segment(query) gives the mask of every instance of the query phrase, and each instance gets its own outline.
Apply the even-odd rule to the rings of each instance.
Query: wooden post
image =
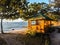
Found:
[[[31,20],[28,20],[28,29],[31,29]]]

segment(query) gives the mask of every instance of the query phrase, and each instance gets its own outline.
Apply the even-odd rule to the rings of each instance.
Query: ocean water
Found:
[[[28,22],[3,22],[3,29],[6,33],[6,31],[11,31],[12,29],[17,30],[21,29],[22,28],[26,28],[28,26]],[[1,26],[0,27],[0,33],[1,31]],[[0,24],[1,25],[1,22]]]

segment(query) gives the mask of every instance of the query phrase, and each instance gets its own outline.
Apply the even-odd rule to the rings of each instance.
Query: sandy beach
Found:
[[[18,30],[12,30],[7,33],[10,33],[21,34],[25,34],[25,32],[29,29],[27,28],[22,28]]]

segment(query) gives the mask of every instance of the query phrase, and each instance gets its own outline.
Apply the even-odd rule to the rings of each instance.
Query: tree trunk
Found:
[[[3,23],[2,25],[3,21],[3,18],[1,18],[1,33],[3,34],[4,33],[3,30]]]
[[[57,11],[59,15],[59,10],[60,12],[59,8],[59,6]]]

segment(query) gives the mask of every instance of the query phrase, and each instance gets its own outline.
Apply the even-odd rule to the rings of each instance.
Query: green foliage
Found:
[[[35,18],[39,16],[38,10],[39,12],[41,9],[41,4],[39,3],[32,3],[34,4],[30,3],[32,4],[28,5],[28,8],[25,10],[23,15],[20,16],[27,20],[31,18]]]
[[[0,3],[0,12],[4,13],[2,14],[3,18],[8,19],[14,19],[21,18],[25,20],[27,20],[31,18],[35,18],[40,16],[41,15],[42,15],[47,14],[50,10],[51,7],[53,7],[49,4],[43,3],[45,2],[39,3],[35,3],[27,4],[30,3],[26,1],[28,0],[1,0]],[[57,14],[58,16],[58,13],[54,14],[56,13],[53,11],[51,12],[54,12],[50,14],[55,15]],[[20,11],[21,9],[22,11],[23,12]],[[49,13],[48,16],[49,18]],[[0,16],[1,18],[1,14]],[[7,13],[7,14],[6,15],[6,13]],[[46,16],[47,15],[45,15],[45,16]]]
[[[53,4],[49,4],[52,6],[49,7],[55,7],[51,10],[56,10],[52,12],[54,13],[52,14],[60,16],[60,0],[53,0],[55,1],[51,3]]]
[[[25,10],[27,6],[27,3],[29,3],[25,0],[1,0],[0,3],[0,13],[4,13],[0,15],[1,18],[1,16],[5,19],[15,19],[20,18],[20,12],[19,11],[20,9]]]
[[[26,33],[26,35],[31,36],[35,36],[36,35],[36,31],[30,30],[29,29]]]

